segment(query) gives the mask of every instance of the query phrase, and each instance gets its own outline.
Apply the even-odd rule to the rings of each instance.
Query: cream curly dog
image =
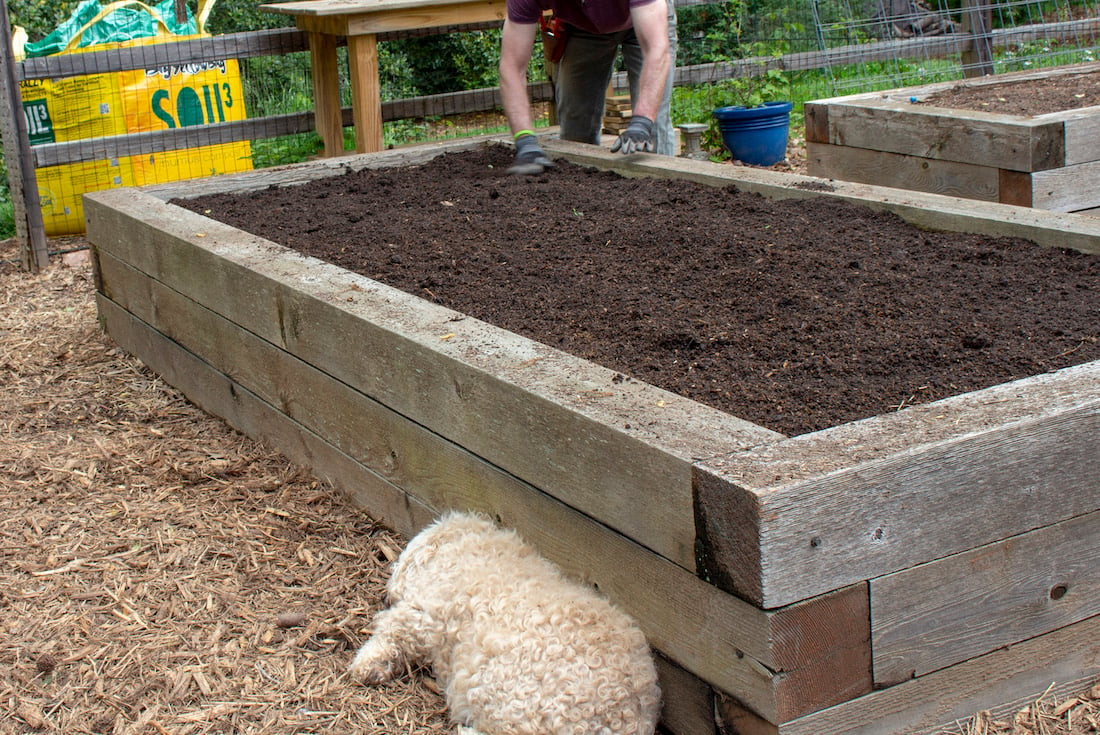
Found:
[[[351,675],[369,684],[385,682],[412,665],[429,662],[444,691],[452,720],[466,735],[650,735],[656,728],[660,696],[654,664],[645,638],[632,619],[588,588],[572,583],[512,531],[499,529],[490,521],[472,514],[450,513],[414,537],[397,560],[386,591],[391,606],[374,617],[372,637],[362,646],[350,667]]]

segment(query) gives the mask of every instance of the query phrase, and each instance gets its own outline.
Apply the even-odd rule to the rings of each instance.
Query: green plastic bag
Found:
[[[71,17],[58,26],[54,31],[39,41],[24,45],[25,57],[30,58],[54,55],[71,49],[70,44],[76,38],[75,48],[152,37],[165,32],[175,35],[190,35],[198,32],[196,21],[188,8],[185,23],[177,23],[175,19],[175,0],[166,0],[151,8],[138,2],[101,5],[99,0],[85,0],[76,8]],[[96,17],[113,6],[117,6],[97,21]],[[125,7],[125,5],[135,5],[143,7]]]

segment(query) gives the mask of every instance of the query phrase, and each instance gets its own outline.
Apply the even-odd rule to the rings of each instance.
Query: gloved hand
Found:
[[[617,139],[612,146],[611,151],[627,154],[638,152],[650,152],[654,150],[653,132],[654,122],[649,118],[639,115],[633,115],[626,129]]]
[[[515,141],[516,154],[515,162],[508,170],[508,174],[527,175],[541,174],[545,169],[553,166],[553,162],[548,158],[539,145],[536,137],[532,134],[522,134]]]

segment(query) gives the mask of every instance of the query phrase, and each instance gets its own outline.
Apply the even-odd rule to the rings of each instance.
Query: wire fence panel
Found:
[[[813,0],[812,12],[820,50],[835,52],[823,67],[834,96],[1027,69],[1090,62],[1097,56],[1100,33],[1100,2],[1093,0],[1013,0],[1001,2],[938,0],[934,5],[918,0],[872,0],[872,6],[861,0]]]

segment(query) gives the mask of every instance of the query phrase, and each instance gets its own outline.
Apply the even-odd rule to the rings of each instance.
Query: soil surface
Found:
[[[950,91],[932,95],[925,103],[940,107],[1026,116],[1030,116],[1100,105],[1100,72],[1085,74],[1071,74],[1054,75],[1032,80],[985,85],[959,86]]]
[[[774,202],[749,194],[679,181],[634,179],[562,162],[542,176],[509,177],[510,148],[496,146],[472,152],[447,154],[419,167],[361,172],[245,195],[206,196],[181,204],[216,219],[776,430],[793,435],[1100,358],[1100,257],[1039,247],[1026,241],[920,231],[893,215],[826,199]]]

